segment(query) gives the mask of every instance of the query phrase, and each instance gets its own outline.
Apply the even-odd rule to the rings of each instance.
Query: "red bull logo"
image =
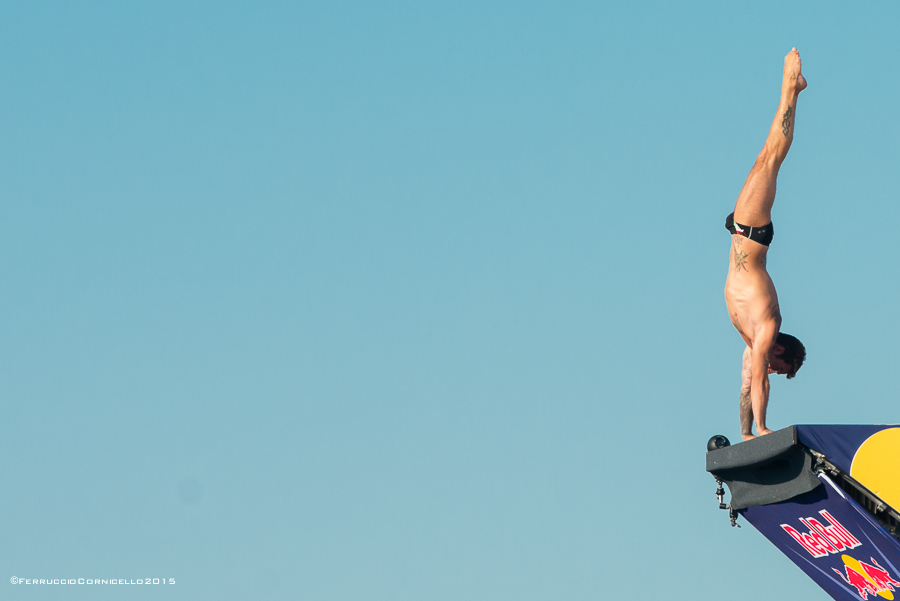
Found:
[[[896,587],[900,587],[900,582],[892,578],[888,572],[878,564],[876,560],[870,557],[871,564],[859,561],[849,555],[841,555],[845,565],[843,573],[839,569],[832,568],[844,581],[855,588],[860,596],[864,601],[868,599],[868,595],[878,595],[889,600],[894,600],[893,592]]]
[[[808,530],[804,532],[799,531],[787,524],[781,524],[782,528],[811,555],[816,558],[824,557],[830,554],[836,554],[848,549],[859,547],[862,543],[857,539],[845,528],[826,510],[821,510],[819,514],[825,523],[814,517],[800,518],[800,520]]]

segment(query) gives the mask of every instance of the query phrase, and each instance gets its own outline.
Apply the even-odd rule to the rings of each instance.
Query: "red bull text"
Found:
[[[801,532],[787,524],[781,524],[781,528],[787,532],[790,536],[815,558],[825,557],[830,554],[836,554],[848,549],[859,547],[862,543],[858,540],[845,528],[826,510],[818,512],[828,525],[824,524],[814,517],[800,518],[800,520],[809,531]]]

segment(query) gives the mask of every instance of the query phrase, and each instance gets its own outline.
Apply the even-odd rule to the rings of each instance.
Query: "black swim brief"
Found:
[[[733,234],[738,234],[748,238],[753,241],[766,246],[770,245],[774,235],[773,224],[771,222],[764,226],[758,227],[751,227],[734,222],[734,212],[726,217],[725,228]]]

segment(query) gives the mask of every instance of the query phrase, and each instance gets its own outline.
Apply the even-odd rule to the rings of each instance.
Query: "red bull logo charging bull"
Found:
[[[886,570],[879,565],[875,559],[870,557],[871,565],[847,555],[841,555],[845,565],[844,573],[837,569],[832,568],[843,580],[855,588],[862,599],[867,601],[868,595],[878,595],[889,600],[894,600],[893,592],[896,586],[900,586],[900,582],[892,578]]]

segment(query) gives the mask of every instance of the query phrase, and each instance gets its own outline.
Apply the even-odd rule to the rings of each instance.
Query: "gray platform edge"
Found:
[[[765,436],[759,437],[720,449],[706,453],[706,471],[711,473],[726,470],[754,466],[776,458],[798,443],[796,430],[795,426],[790,426]]]

